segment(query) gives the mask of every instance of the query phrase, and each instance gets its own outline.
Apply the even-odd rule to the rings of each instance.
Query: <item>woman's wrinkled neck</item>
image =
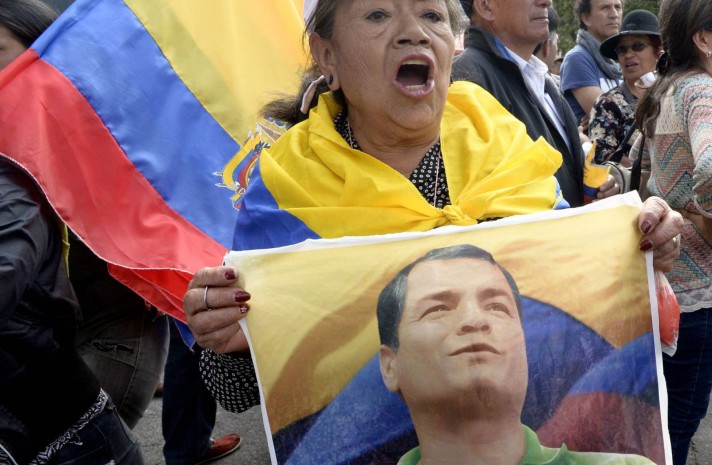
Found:
[[[349,124],[352,134],[362,151],[386,164],[406,177],[410,176],[428,151],[439,139],[439,125],[414,131],[395,125],[389,125],[389,127],[378,127],[378,125],[364,124],[349,115]]]

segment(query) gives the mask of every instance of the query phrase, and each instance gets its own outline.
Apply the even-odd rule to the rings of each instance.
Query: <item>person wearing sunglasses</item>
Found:
[[[625,16],[622,23],[621,32],[605,40],[600,47],[600,51],[603,56],[618,60],[623,73],[623,82],[618,86],[600,95],[591,111],[589,131],[590,140],[596,142],[595,161],[601,163],[609,158],[626,139],[627,131],[632,128],[637,101],[646,89],[640,80],[643,75],[653,72],[658,58],[662,52],[659,22],[656,15],[646,10],[633,10]],[[639,134],[635,129],[629,136],[626,153]],[[622,163],[630,163],[625,156]]]

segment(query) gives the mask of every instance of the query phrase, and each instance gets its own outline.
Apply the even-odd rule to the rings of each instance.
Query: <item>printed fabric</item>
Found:
[[[619,86],[603,94],[598,98],[591,112],[589,131],[590,140],[597,142],[594,157],[595,162],[600,164],[613,154],[622,142],[626,133],[634,122],[635,107],[628,102]],[[640,133],[636,128],[628,141],[632,145]]]
[[[651,178],[648,184],[649,193],[662,197],[672,208],[712,217],[712,77],[705,73],[696,73],[682,78],[661,101],[660,114],[656,122],[655,135],[650,140]],[[667,277],[676,294],[682,311],[692,311],[712,307],[712,246],[690,220],[685,220],[681,241],[682,253]]]

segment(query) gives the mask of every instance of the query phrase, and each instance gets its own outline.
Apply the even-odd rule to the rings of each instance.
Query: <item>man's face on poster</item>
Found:
[[[446,399],[454,400],[458,396],[487,396],[491,392],[513,395],[523,401],[527,384],[527,365],[524,334],[512,289],[501,270],[494,264],[471,258],[424,261],[414,267],[409,274],[403,312],[398,328],[399,344],[397,352],[387,349],[386,360],[391,376],[384,374],[384,380],[390,390],[401,392],[407,404],[425,405],[431,402],[439,403]]]

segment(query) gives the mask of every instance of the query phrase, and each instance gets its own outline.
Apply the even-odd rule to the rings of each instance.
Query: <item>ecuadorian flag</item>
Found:
[[[257,2],[174,0],[77,0],[27,51],[0,74],[0,153],[22,166],[39,183],[59,216],[96,254],[112,265],[112,273],[157,307],[182,319],[182,297],[192,273],[203,266],[220,264],[230,246],[237,212],[224,186],[239,192],[238,178],[243,180],[252,160],[234,159],[254,123],[259,107],[271,98],[272,90],[296,91],[306,54],[302,46],[303,0],[261,0]]]

